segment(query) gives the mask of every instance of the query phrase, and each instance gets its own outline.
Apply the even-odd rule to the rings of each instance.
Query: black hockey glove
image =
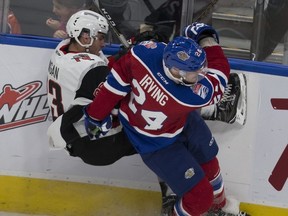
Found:
[[[113,57],[115,61],[119,60],[120,58],[128,52],[130,48],[126,48],[125,46],[121,45],[119,48],[119,50]]]
[[[156,30],[148,30],[137,34],[134,38],[133,43],[133,45],[139,44],[140,42],[145,41],[151,40],[157,42],[164,42],[166,43],[170,41],[166,39],[165,36]]]

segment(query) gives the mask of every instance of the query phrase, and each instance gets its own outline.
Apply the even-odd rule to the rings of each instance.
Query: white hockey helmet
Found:
[[[115,9],[123,8],[125,9],[127,7],[128,1],[129,0],[101,0],[101,5],[106,8],[106,7],[117,8]],[[99,0],[93,0],[94,4],[96,4],[99,8]]]
[[[93,11],[89,10],[81,10],[72,15],[69,19],[67,23],[66,28],[67,33],[70,38],[75,38],[75,39],[81,46],[86,47],[86,48],[91,46],[94,40],[97,36],[98,32],[105,34],[107,34],[109,29],[109,25],[107,20],[101,15]],[[80,42],[78,38],[83,30],[87,30],[87,32],[91,38],[91,40],[90,44],[85,44],[85,45]]]

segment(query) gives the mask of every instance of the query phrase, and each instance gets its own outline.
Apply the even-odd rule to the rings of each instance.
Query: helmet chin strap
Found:
[[[197,77],[197,81],[193,83],[191,83],[187,82],[185,77],[181,76],[180,79],[181,80],[180,84],[183,85],[190,87],[193,87],[196,83],[197,85],[198,79]]]
[[[172,75],[168,67],[166,67],[164,61],[163,62],[163,67],[164,71],[168,78],[175,82],[175,83],[179,84],[183,81],[182,80],[177,78]]]
[[[93,44],[94,40],[94,39],[95,38],[91,37],[90,36],[91,40],[89,44],[82,44],[79,40],[79,39],[75,37],[75,39],[80,46],[84,47],[86,52],[88,53],[89,51],[89,47]],[[97,40],[97,37],[96,38]]]
[[[183,84],[184,83],[185,83],[186,80],[185,73],[181,71],[179,71],[180,78],[179,78]],[[186,81],[186,83],[187,83],[187,82]]]

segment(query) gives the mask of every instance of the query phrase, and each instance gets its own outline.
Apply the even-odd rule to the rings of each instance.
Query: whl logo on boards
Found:
[[[39,95],[34,94],[40,89],[42,85],[42,81],[33,81],[16,88],[9,84],[4,85],[2,89],[0,89],[0,132],[24,126],[42,122],[46,121],[49,113],[49,108],[47,104],[47,94]]]

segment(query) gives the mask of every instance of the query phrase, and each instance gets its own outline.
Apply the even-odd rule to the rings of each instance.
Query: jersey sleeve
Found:
[[[106,116],[110,114],[113,108],[117,105],[119,101],[127,95],[131,90],[130,82],[132,78],[131,77],[130,67],[131,61],[131,54],[130,52],[124,56],[114,63],[113,67],[106,80],[103,85],[100,85],[95,93],[95,97],[92,103],[88,106],[87,111],[90,116],[94,119],[99,120],[103,120]]]
[[[98,66],[96,67],[91,69],[86,73],[81,82],[80,86],[76,92],[76,94],[75,99],[80,98],[84,98],[88,99],[93,100],[94,96],[94,93],[97,88],[101,83],[105,82],[106,78],[109,73],[110,69],[106,66]]]
[[[228,60],[224,54],[222,48],[219,46],[213,46],[211,47],[205,47],[204,49],[207,55],[208,68],[212,68],[217,70],[220,72],[219,75],[220,76],[228,78],[230,73],[230,68]]]
[[[212,83],[214,90],[214,95],[212,96],[213,100],[212,99],[211,104],[213,103],[217,103],[221,98],[225,90],[225,88],[228,82],[228,80],[230,73],[230,66],[228,60],[224,54],[223,49],[219,46],[213,46],[209,47],[205,47],[204,49],[206,53],[207,57],[208,67],[208,72],[206,76]]]

